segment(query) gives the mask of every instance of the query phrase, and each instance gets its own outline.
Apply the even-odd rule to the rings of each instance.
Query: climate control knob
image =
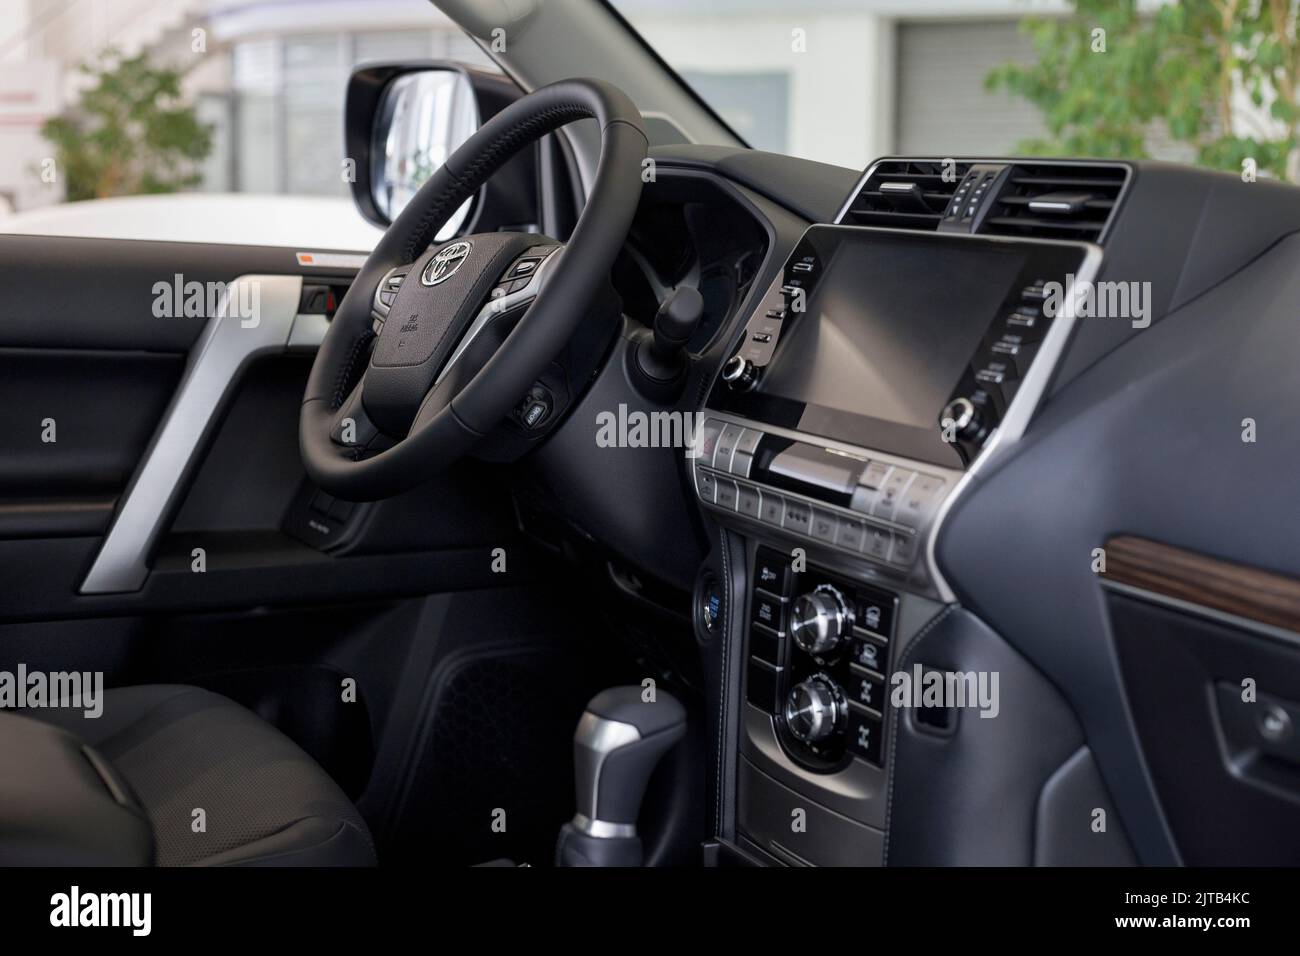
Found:
[[[791,733],[798,739],[808,744],[814,744],[831,736],[842,721],[845,706],[842,695],[829,677],[818,674],[792,687],[786,701],[784,712],[785,721]]]
[[[816,657],[824,656],[836,648],[851,628],[848,612],[842,596],[833,588],[823,584],[812,592],[799,596],[792,607],[790,631],[795,643],[806,652]]]

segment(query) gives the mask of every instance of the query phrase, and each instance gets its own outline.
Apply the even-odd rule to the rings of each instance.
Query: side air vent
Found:
[[[936,230],[951,197],[969,168],[969,163],[948,164],[945,177],[945,165],[942,161],[888,160],[878,163],[839,221],[844,224],[926,230]]]
[[[1100,241],[1104,236],[1128,176],[1127,166],[1108,164],[1017,164],[1013,168],[979,232],[1013,236]]]

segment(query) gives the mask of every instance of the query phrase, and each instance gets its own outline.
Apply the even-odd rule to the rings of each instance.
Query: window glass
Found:
[[[357,63],[448,58],[483,69],[497,69],[487,55],[426,0],[198,0],[184,5],[186,17],[178,17],[176,0],[80,0],[75,4],[23,0],[14,5],[18,18],[0,27],[0,96],[8,122],[0,125],[0,231],[288,245],[366,250],[380,235],[353,207],[343,152],[343,110],[348,77]],[[136,101],[150,105],[143,122],[121,130],[133,154],[104,157],[91,134],[103,128],[112,106],[94,91],[104,78],[127,81]],[[159,89],[175,91],[175,95],[144,95]]]

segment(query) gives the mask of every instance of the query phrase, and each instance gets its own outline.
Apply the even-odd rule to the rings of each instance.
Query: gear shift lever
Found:
[[[636,821],[647,784],[661,757],[686,733],[686,711],[678,701],[659,689],[654,702],[644,702],[640,686],[625,686],[608,689],[592,698],[579,722],[574,739],[575,779],[578,803],[576,816],[562,828],[557,845],[557,866],[639,866],[642,861],[642,845],[636,830]]]

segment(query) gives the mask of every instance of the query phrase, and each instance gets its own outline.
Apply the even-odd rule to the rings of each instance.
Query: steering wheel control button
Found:
[[[516,262],[507,274],[507,278],[512,279],[527,276],[531,276],[536,270],[542,260],[539,258],[523,258]]]

